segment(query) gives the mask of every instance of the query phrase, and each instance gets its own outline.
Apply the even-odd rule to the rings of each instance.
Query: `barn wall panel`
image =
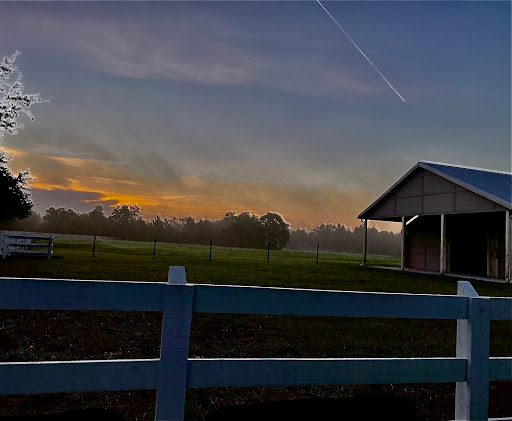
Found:
[[[425,270],[432,272],[439,272],[440,270],[440,253],[436,253],[438,254],[427,254],[426,257],[426,261]]]
[[[382,202],[377,206],[376,206],[372,212],[372,216],[377,217],[391,217],[395,216],[395,199],[388,199],[390,200],[385,200]]]
[[[413,216],[414,215],[421,214],[422,208],[422,197],[413,197],[411,198],[406,198],[396,199],[396,209],[397,215],[409,215]]]
[[[407,234],[408,250],[413,254],[419,254],[417,253],[424,254],[425,252],[425,238],[424,231],[417,228],[412,229],[407,227]]]
[[[428,214],[434,214],[449,213],[454,212],[454,192],[450,193],[430,195],[424,196],[423,201],[423,213]]]
[[[440,266],[440,216],[421,216],[412,222],[407,228],[406,257],[406,267],[412,269],[421,270],[425,270],[433,272],[439,272]]]
[[[440,251],[440,223],[435,225],[431,224],[426,227],[426,231],[425,236],[426,236],[425,247],[427,254],[436,254],[436,252],[439,257]]]
[[[411,253],[409,259],[409,261],[407,267],[411,269],[422,270],[426,270],[425,261],[425,255],[422,253]]]
[[[423,182],[423,193],[427,195],[431,194],[450,193],[455,191],[455,185],[454,183],[443,178],[435,174],[429,174],[425,176]]]
[[[405,198],[417,196],[422,194],[423,176],[415,175],[403,181],[401,185],[397,186],[396,193],[396,198]]]
[[[467,212],[486,211],[490,211],[494,210],[494,203],[487,199],[467,190],[463,191],[456,192],[455,201],[455,212]]]

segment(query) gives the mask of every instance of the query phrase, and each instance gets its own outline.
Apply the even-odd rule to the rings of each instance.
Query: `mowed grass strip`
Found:
[[[0,276],[85,279],[99,279],[166,282],[169,265],[185,266],[189,283],[231,284],[362,291],[456,294],[456,279],[361,267],[362,256],[355,254],[321,253],[318,266],[315,252],[273,251],[267,264],[267,250],[247,250],[215,247],[209,263],[209,247],[157,244],[156,259],[152,261],[153,243],[97,241],[95,257],[91,257],[92,244],[74,244],[72,240],[55,240],[54,259],[10,259],[0,262]],[[455,355],[456,321],[393,319],[205,314],[193,314],[190,357],[306,357],[316,358],[337,357],[439,357]],[[159,358],[161,312],[143,312],[0,310],[0,358],[4,361],[25,361],[134,358]],[[211,410],[230,404],[312,397],[339,397],[371,393],[395,393],[414,399],[426,421],[454,418],[454,385],[394,385],[362,386],[273,387],[187,390],[186,420],[201,420]],[[0,415],[54,412],[58,410],[100,407],[121,411],[128,419],[153,420],[155,391],[130,391],[0,397]],[[508,322],[491,322],[491,356],[512,356],[512,324]],[[491,386],[491,416],[512,416],[511,389],[509,383],[500,382]],[[512,296],[509,285],[473,281],[480,295]],[[399,266],[399,260],[383,256],[368,256],[369,265]]]

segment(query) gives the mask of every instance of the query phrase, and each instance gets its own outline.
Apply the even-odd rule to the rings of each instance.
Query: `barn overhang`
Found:
[[[482,277],[503,278],[510,282],[512,265],[510,261],[512,255],[510,210],[512,209],[512,174],[452,166],[445,164],[419,162],[404,175],[357,217],[363,221],[366,229],[368,220],[402,222],[402,269],[412,269],[441,274],[459,272],[470,275],[472,271]],[[365,242],[365,255],[367,247]]]

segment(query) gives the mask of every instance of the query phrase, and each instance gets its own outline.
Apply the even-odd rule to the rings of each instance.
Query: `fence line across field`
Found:
[[[103,239],[101,237],[97,237],[97,239],[113,247],[124,249],[139,249],[144,248],[151,247],[153,246],[153,242],[139,246],[124,246],[118,245]],[[116,240],[119,241],[124,241],[122,240]]]
[[[23,235],[27,236],[34,235],[40,237],[44,237],[53,236],[53,245],[62,246],[73,246],[92,245],[92,257],[95,256],[97,240],[117,249],[134,250],[152,249],[152,259],[154,260],[158,250],[167,247],[169,248],[182,249],[209,247],[208,261],[212,262],[212,252],[214,248],[223,250],[244,251],[257,249],[248,249],[236,247],[230,247],[218,245],[214,246],[212,238],[208,244],[187,244],[179,245],[176,243],[158,242],[156,237],[153,241],[144,242],[146,241],[119,240],[111,237],[95,235],[61,234],[35,233],[18,231],[1,231],[5,234],[11,235]],[[271,247],[272,243],[267,242],[266,247],[266,260],[269,264],[271,255]],[[319,256],[321,244],[317,242],[316,253],[316,264],[319,264]],[[127,246],[114,243],[115,242],[143,243],[145,244]],[[297,252],[301,251],[310,253],[314,251],[308,250],[287,250]],[[84,237],[89,239],[80,242]]]
[[[71,245],[77,245],[92,244],[93,240],[92,237],[90,240],[86,241],[74,241],[64,240],[59,238],[55,238],[57,239],[54,239],[54,244]]]
[[[218,387],[346,384],[425,383],[456,383],[456,420],[488,420],[489,381],[512,380],[512,357],[489,357],[489,320],[512,320],[512,298],[480,297],[468,281],[458,281],[458,296],[442,295],[354,292],[261,287],[186,284],[185,267],[170,266],[167,283],[0,278],[0,308],[9,309],[163,311],[160,358],[86,361],[0,362],[0,395],[17,394],[71,392],[102,390],[157,389],[156,420],[184,420],[185,388]],[[436,319],[457,319],[457,344],[456,357],[430,358],[188,358],[191,320],[193,312],[214,313]]]

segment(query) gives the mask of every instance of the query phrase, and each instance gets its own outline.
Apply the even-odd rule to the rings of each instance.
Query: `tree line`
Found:
[[[34,211],[28,218],[20,219],[3,224],[3,229],[69,234],[77,234],[109,236],[124,240],[143,241],[152,241],[156,238],[161,242],[166,242],[196,244],[209,244],[211,239],[218,245],[232,247],[255,248],[266,248],[269,243],[272,249],[284,249],[290,238],[289,226],[279,214],[270,212],[260,217],[246,212],[239,213],[229,212],[220,220],[203,219],[197,220],[192,216],[164,218],[157,214],[152,221],[145,221],[142,217],[141,209],[136,205],[123,204],[115,207],[109,217],[105,214],[102,206],[98,206],[90,212],[84,213],[78,213],[71,209],[50,207],[43,216]]]
[[[313,250],[319,243],[323,250],[342,252],[362,253],[364,241],[364,225],[360,225],[352,230],[340,224],[322,224],[309,231],[300,228],[290,232],[290,241],[287,247],[292,249],[307,250]],[[392,232],[378,230],[374,227],[368,227],[367,238],[368,236],[367,253],[374,254],[388,255],[398,257],[401,255],[401,247],[402,241],[400,233],[396,234]]]
[[[167,218],[157,215],[150,221],[143,220],[141,209],[136,205],[123,204],[115,207],[110,215],[106,215],[102,206],[98,206],[88,213],[77,213],[73,209],[49,207],[43,216],[33,211],[31,216],[2,224],[4,229],[70,234],[103,235],[125,240],[144,241],[152,241],[156,238],[161,242],[208,245],[211,239],[216,245],[232,247],[253,248],[266,248],[269,242],[272,249],[282,249],[286,247],[291,249],[314,250],[319,242],[323,250],[361,253],[364,240],[364,227],[361,225],[352,230],[340,224],[322,224],[311,230],[301,229],[292,230],[279,214],[270,212],[260,217],[249,212],[227,212],[223,218],[217,220],[207,219],[196,219],[192,216]],[[401,235],[385,231],[379,231],[373,227],[368,229],[368,253],[396,256],[400,256]]]

